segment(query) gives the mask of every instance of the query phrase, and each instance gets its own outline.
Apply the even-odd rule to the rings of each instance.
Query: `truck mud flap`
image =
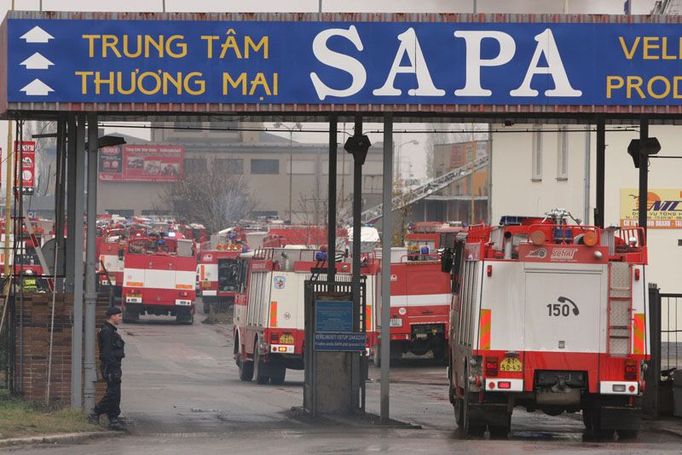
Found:
[[[507,403],[490,403],[480,404],[471,402],[469,410],[471,421],[481,425],[485,424],[493,426],[507,426],[509,423],[509,413]]]
[[[600,409],[600,418],[601,428],[606,429],[629,430],[639,430],[641,423],[641,409],[637,408],[614,406],[602,406]]]

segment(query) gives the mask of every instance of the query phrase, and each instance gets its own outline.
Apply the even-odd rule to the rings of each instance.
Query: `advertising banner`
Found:
[[[558,23],[528,22],[350,22],[70,19],[9,18],[7,26],[7,74],[7,98],[9,102],[170,103],[247,103],[251,104],[296,103],[323,104],[550,105],[615,106],[648,105],[682,105],[682,77],[680,73],[680,23],[611,23],[582,21]]]
[[[132,144],[115,147],[104,148],[100,150],[99,161],[99,178],[103,181],[127,181],[150,182],[172,182],[184,177],[184,147],[176,145],[166,145],[148,144],[138,145]]]
[[[647,200],[647,225],[649,229],[682,229],[682,189],[649,189]],[[639,204],[638,189],[634,188],[625,188],[620,190],[620,219],[622,227],[638,227],[638,210]]]
[[[20,174],[21,182],[15,180],[15,186],[18,188],[21,184],[22,193],[25,194],[30,195],[34,193],[35,176],[35,159],[36,141],[15,141],[14,143],[16,159],[21,159],[21,162],[18,168]]]

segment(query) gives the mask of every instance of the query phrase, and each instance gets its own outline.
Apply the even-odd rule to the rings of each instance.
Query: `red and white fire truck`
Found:
[[[233,327],[234,345],[234,357],[239,369],[241,381],[251,381],[254,377],[258,384],[280,384],[284,382],[286,369],[303,369],[304,313],[304,282],[312,277],[311,269],[322,266],[327,254],[320,255],[321,251],[303,247],[285,247],[281,248],[265,248],[240,256],[248,264],[246,293],[236,296]],[[372,317],[377,290],[376,279],[378,268],[377,260],[365,260],[362,273],[367,275],[366,288],[367,301],[366,309],[368,332],[372,330]],[[344,276],[350,279],[351,262],[337,262],[336,269],[340,280]],[[318,278],[323,281],[327,274],[321,273]]]
[[[449,383],[450,399],[454,406],[457,424],[466,435],[480,434],[488,427],[492,435],[505,436],[509,430],[512,409],[518,405],[552,415],[581,411],[587,432],[598,437],[610,437],[616,430],[622,439],[635,437],[639,427],[639,401],[644,388],[644,361],[649,358],[648,311],[648,294],[645,270],[647,252],[642,231],[638,229],[598,228],[568,223],[569,215],[565,210],[554,210],[543,218],[504,217],[500,226],[472,226],[443,256],[443,268],[452,270],[453,296],[451,312]]]
[[[127,238],[128,230],[121,227],[116,228],[108,228],[102,229],[100,234],[96,240],[96,248],[98,260],[97,268],[100,285],[104,290],[110,287],[116,302],[120,300],[123,281],[124,263],[124,259],[127,248]]]
[[[192,324],[195,312],[194,299],[195,301],[196,259],[193,240],[181,239],[178,233],[175,237],[136,237],[128,240],[124,262],[122,300],[124,321],[131,322],[138,320],[141,314],[176,316],[178,322]]]
[[[391,358],[397,358],[406,353],[422,356],[431,351],[434,357],[443,362],[447,361],[447,345],[449,330],[449,312],[451,295],[449,274],[441,270],[439,248],[465,229],[460,225],[437,222],[420,222],[405,235],[406,248],[392,248],[391,267],[391,318],[390,323],[391,345]],[[379,354],[380,348],[375,336],[372,351],[375,364],[380,364]]]
[[[202,298],[204,312],[208,313],[211,305],[230,305],[234,303],[236,295],[243,292],[246,274],[245,262],[240,260],[240,256],[245,250],[246,245],[241,243],[227,242],[222,242],[213,247],[202,247],[198,255],[197,278],[197,295]]]

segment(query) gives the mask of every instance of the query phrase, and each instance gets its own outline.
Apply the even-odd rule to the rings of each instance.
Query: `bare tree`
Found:
[[[182,220],[203,224],[211,232],[216,232],[246,217],[254,209],[255,204],[251,197],[246,181],[241,176],[226,174],[211,167],[206,172],[186,174],[183,178],[165,188],[159,197],[160,203],[165,209],[170,211]]]

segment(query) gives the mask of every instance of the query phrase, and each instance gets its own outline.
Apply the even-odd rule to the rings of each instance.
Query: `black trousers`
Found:
[[[94,408],[94,413],[98,415],[106,414],[110,420],[119,416],[121,412],[120,410],[121,390],[121,381],[120,368],[118,368],[119,374],[103,374],[106,381],[107,387],[105,394],[101,400]]]

